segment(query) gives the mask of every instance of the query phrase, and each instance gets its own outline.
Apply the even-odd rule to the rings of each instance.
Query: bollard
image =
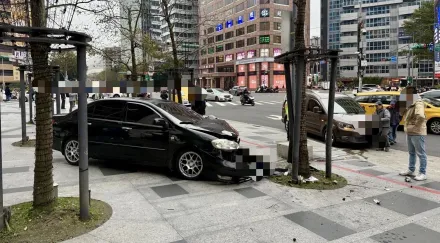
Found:
[[[59,184],[55,183],[53,185],[53,198],[56,199],[58,198],[58,185]]]
[[[91,189],[89,189],[89,206],[91,206]]]

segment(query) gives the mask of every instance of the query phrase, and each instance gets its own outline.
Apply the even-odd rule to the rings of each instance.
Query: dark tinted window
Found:
[[[313,108],[315,107],[319,107],[319,108],[321,107],[319,103],[316,101],[312,99],[310,99],[308,103],[307,109],[308,111],[312,111],[313,113]]]
[[[165,103],[160,103],[156,105],[181,121],[184,122],[191,122],[195,123],[201,120],[203,120],[203,117],[197,113],[190,109],[180,104],[173,102],[163,102]]]
[[[126,121],[129,122],[138,123],[148,125],[152,125],[154,124],[154,120],[155,118],[159,118],[161,117],[157,114],[150,108],[142,105],[134,104],[129,103],[127,106]]]
[[[122,120],[123,116],[124,109],[125,103],[120,101],[100,101],[102,102],[97,102],[94,106],[94,110],[93,114],[90,114],[90,118],[106,119],[111,120],[118,120],[116,121]]]
[[[95,106],[94,104],[90,105],[89,105],[87,110],[88,116],[89,117],[91,117],[93,115]]]

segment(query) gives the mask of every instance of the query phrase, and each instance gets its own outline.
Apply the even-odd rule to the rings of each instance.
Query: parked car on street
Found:
[[[90,158],[105,160],[119,160],[124,162],[150,166],[165,167],[177,172],[180,176],[186,179],[196,179],[202,176],[214,177],[221,180],[225,177],[238,178],[242,176],[242,172],[235,167],[235,154],[240,144],[239,133],[224,120],[202,116],[180,104],[171,101],[156,99],[116,98],[96,101],[88,104],[88,113],[89,137],[88,154]],[[69,164],[78,165],[79,161],[79,154],[77,110],[65,115],[54,115],[53,120],[53,149],[62,153]]]
[[[383,103],[385,108],[389,106],[392,99],[398,101],[401,92],[395,91],[382,91],[384,92],[366,93],[360,93],[356,94],[355,100],[363,107],[367,114],[374,114],[376,111],[376,107],[375,102],[380,101]],[[428,132],[433,134],[440,135],[440,102],[436,99],[431,98],[424,96],[423,99],[426,105],[425,114],[427,122]],[[403,125],[403,118],[402,120],[399,125]]]
[[[332,131],[332,145],[339,142],[344,143],[356,143],[361,144],[370,142],[368,134],[366,134],[365,128],[360,127],[360,124],[364,124],[369,121],[360,105],[353,99],[344,94],[336,93],[335,95],[334,112],[334,125]],[[327,119],[329,93],[327,90],[317,91],[308,90],[306,93],[307,114],[306,127],[308,133],[322,137],[324,141],[326,141]],[[289,113],[287,102],[284,102],[283,106],[285,110],[282,115],[286,116],[283,120],[285,124],[289,122],[288,117],[285,114]]]
[[[206,100],[222,101],[231,101],[233,100],[233,96],[222,89],[216,88],[211,88],[213,89],[208,89],[206,90],[207,92]]]
[[[421,97],[423,98],[427,97],[425,98],[430,98],[435,99],[440,101],[440,90],[429,90],[431,91],[427,91],[420,94]]]
[[[243,91],[248,87],[245,86],[236,86],[232,87],[229,91],[229,93],[235,96],[240,96]]]

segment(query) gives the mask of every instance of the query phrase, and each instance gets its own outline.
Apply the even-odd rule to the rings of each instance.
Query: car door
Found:
[[[320,130],[320,123],[321,125],[320,116],[321,112],[323,111],[321,106],[317,100],[313,98],[308,99],[307,108],[307,113],[306,124],[308,132],[318,135],[320,135],[321,131]],[[319,108],[319,112],[317,113],[316,114],[313,110],[315,106]]]
[[[94,103],[93,113],[90,113],[88,118],[89,132],[89,144],[91,144],[94,151],[94,158],[101,159],[124,159],[124,152],[120,145],[122,144],[123,137],[122,122],[125,112],[125,101],[115,100],[102,100]]]
[[[127,105],[125,118],[122,124],[122,128],[124,132],[124,142],[123,146],[127,155],[132,162],[155,166],[161,166],[165,165],[168,158],[169,132],[162,127],[154,124],[154,120],[162,117],[156,111],[144,104],[134,103],[128,102]]]
[[[215,99],[214,95],[215,97],[213,90],[211,89],[206,89],[207,93],[207,100],[214,100]]]

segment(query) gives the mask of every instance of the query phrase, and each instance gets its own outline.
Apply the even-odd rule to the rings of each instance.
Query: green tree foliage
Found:
[[[435,19],[434,8],[434,1],[426,1],[422,2],[420,8],[415,10],[409,19],[405,20],[403,27],[406,34],[413,36],[415,43],[428,44],[433,42],[434,32],[433,23]],[[430,52],[429,49],[414,49],[413,52],[414,56],[418,59],[433,59],[434,55],[434,52]],[[407,53],[407,50],[404,50],[403,53]]]
[[[77,79],[77,57],[75,52],[69,52],[71,51],[67,52],[60,52],[52,53],[50,57],[50,65],[56,65],[60,67],[60,70],[61,74],[60,79],[64,80],[66,71],[67,69],[67,74],[69,79]]]

